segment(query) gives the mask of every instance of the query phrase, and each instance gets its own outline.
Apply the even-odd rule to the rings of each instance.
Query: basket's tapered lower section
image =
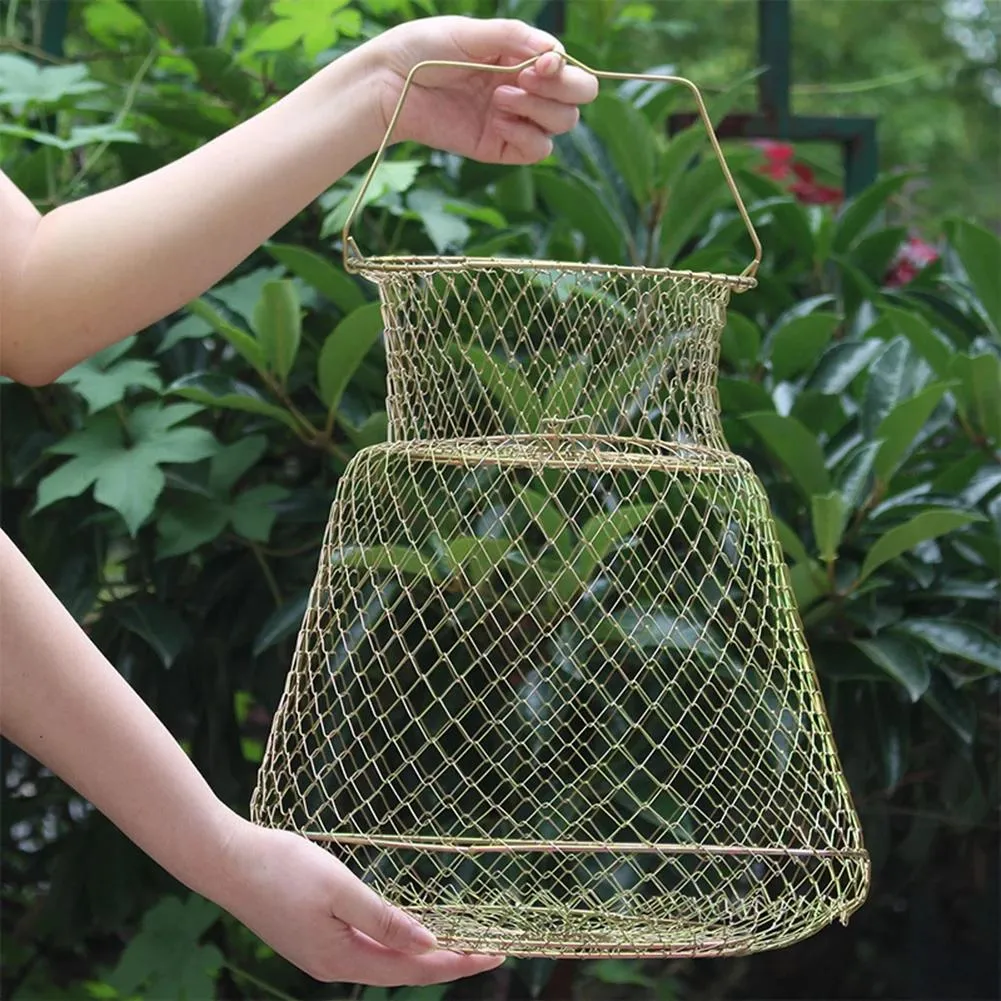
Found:
[[[870,870],[762,488],[745,461],[711,448],[586,436],[555,435],[390,444],[367,449],[355,457],[341,481],[292,672],[272,731],[253,804],[255,821],[298,831],[331,849],[378,892],[423,920],[452,949],[538,956],[684,956],[741,954],[787,945],[854,911],[866,897]]]
[[[664,958],[736,956],[792,944],[849,915],[863,902],[870,865],[865,851],[791,852],[684,845],[473,846],[461,851],[415,847],[380,847],[320,838],[371,885],[434,931],[442,947],[467,952],[570,958]]]

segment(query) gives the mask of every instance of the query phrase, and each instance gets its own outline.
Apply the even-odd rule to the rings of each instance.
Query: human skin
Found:
[[[446,59],[512,65],[548,52],[517,76],[438,69],[418,77],[395,136],[490,163],[534,163],[552,151],[551,137],[575,126],[579,107],[597,95],[595,78],[562,62],[556,39],[521,22],[448,17],[404,23],[337,60],[267,110],[172,164],[132,182],[56,208],[45,216],[0,172],[0,373],[28,385],[44,385],[95,352],[170,314],[214,285],[316,197],[379,146],[409,70],[419,61]],[[440,949],[430,933],[370,890],[327,851],[295,834],[254,826],[219,800],[163,725],[98,650],[8,537],[0,531],[0,732],[65,780],[177,879],[229,911],[283,956],[317,979],[387,986],[445,982],[498,966],[503,957],[466,956]]]

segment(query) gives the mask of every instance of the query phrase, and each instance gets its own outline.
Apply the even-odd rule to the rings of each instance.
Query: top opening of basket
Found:
[[[576,262],[515,258],[444,256],[364,256],[350,231],[364,202],[364,198],[387,151],[410,89],[419,73],[428,68],[449,68],[505,74],[516,74],[533,65],[547,52],[540,54],[510,67],[449,60],[428,60],[415,65],[408,75],[378,151],[355,197],[342,231],[344,265],[346,270],[363,275],[376,282],[395,274],[427,274],[444,271],[485,271],[495,269],[526,271],[586,271],[594,274],[675,276],[709,284],[723,285],[736,292],[746,291],[756,285],[756,275],[762,256],[761,244],[726,160],[701,93],[696,85],[686,78],[659,74],[625,73],[595,70],[566,53],[559,53],[563,59],[602,80],[630,80],[678,84],[688,89],[695,99],[699,115],[728,187],[751,241],[754,253],[753,260],[738,274],[702,272],[629,265],[612,265],[596,262]]]

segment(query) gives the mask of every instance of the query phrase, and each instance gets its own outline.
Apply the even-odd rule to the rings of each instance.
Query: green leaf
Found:
[[[969,220],[955,219],[946,224],[946,230],[951,244],[960,258],[972,288],[995,332],[1001,334],[1001,242],[995,234]]]
[[[643,114],[631,103],[611,94],[601,94],[586,110],[585,116],[587,123],[606,146],[614,164],[625,180],[634,199],[640,205],[647,204],[652,188],[657,149],[653,129]]]
[[[838,487],[844,500],[846,510],[849,514],[856,512],[870,495],[873,484],[873,469],[877,455],[882,446],[880,441],[862,443],[845,458],[838,480]]]
[[[623,505],[610,513],[591,516],[585,524],[571,564],[561,575],[557,585],[558,591],[564,598],[576,592],[577,588],[586,585],[599,565],[611,554],[612,550],[645,523],[658,508],[655,504]]]
[[[519,495],[519,499],[525,507],[530,519],[538,525],[547,539],[564,558],[569,558],[571,549],[568,530],[568,520],[562,513],[554,496],[526,488]]]
[[[543,407],[543,413],[546,418],[564,419],[572,416],[586,381],[589,366],[585,360],[577,360],[569,365],[560,373],[556,375],[546,395]]]
[[[628,258],[626,237],[621,227],[592,183],[569,173],[558,173],[551,168],[539,167],[533,173],[536,188],[553,213],[583,235],[591,254],[607,264],[627,263]]]
[[[331,264],[318,254],[302,246],[282,244],[269,244],[264,249],[291,272],[304,281],[336,306],[346,315],[366,304],[366,299],[362,291],[352,278],[342,270]]]
[[[16,114],[21,107],[28,105],[55,105],[67,98],[80,96],[103,90],[104,85],[92,79],[86,64],[78,62],[60,66],[38,66],[31,60],[16,53],[0,53],[0,105],[14,108]]]
[[[152,512],[166,481],[160,464],[197,462],[213,454],[219,447],[210,433],[200,428],[173,426],[193,413],[186,405],[166,407],[157,402],[141,406],[130,414],[124,428],[114,415],[102,413],[93,418],[83,430],[71,433],[50,450],[73,458],[40,481],[34,510],[38,511],[63,498],[78,495],[92,485],[98,502],[119,512],[133,536]]]
[[[209,487],[217,495],[226,496],[245,473],[260,460],[267,448],[267,438],[262,435],[250,435],[220,449],[210,460]]]
[[[465,245],[472,233],[472,229],[466,221],[449,208],[449,199],[443,192],[431,189],[417,189],[410,192],[407,198],[407,207],[419,217],[438,254],[444,254],[451,250],[457,250]]]
[[[899,173],[886,176],[877,180],[856,197],[847,203],[837,222],[832,249],[836,253],[844,253],[854,246],[893,196],[905,186],[912,176],[908,173]]]
[[[369,352],[379,339],[384,328],[380,304],[374,301],[356,309],[341,321],[326,339],[320,351],[317,374],[320,397],[330,410],[338,407],[347,386]]]
[[[762,336],[760,327],[742,314],[730,311],[721,339],[721,356],[734,367],[748,368],[757,361],[762,346]]]
[[[263,543],[268,541],[277,513],[273,505],[289,496],[289,490],[275,484],[265,484],[243,491],[230,505],[230,516],[235,532],[252,541]]]
[[[834,562],[837,558],[839,546],[844,532],[847,513],[842,495],[835,490],[823,495],[814,495],[811,499],[812,522],[820,557],[826,563]]]
[[[211,925],[217,921],[221,913],[218,907],[198,896],[192,895],[183,903],[175,897],[164,897],[145,914],[139,931],[128,943],[108,981],[123,997],[132,998],[141,989],[144,996],[183,1001],[215,997],[215,978],[224,965],[223,956],[214,945],[202,945],[198,942]]]
[[[348,421],[341,419],[340,424],[352,444],[358,449],[364,448],[385,442],[388,438],[388,415],[383,410],[370,415],[360,427],[356,427]]]
[[[874,543],[865,559],[858,580],[863,581],[880,567],[923,542],[943,535],[982,519],[980,516],[952,510],[928,510],[889,530]]]
[[[110,610],[112,615],[128,630],[140,637],[152,648],[166,668],[170,668],[178,656],[191,640],[191,633],[185,621],[173,610],[156,601],[140,599],[113,602]]]
[[[915,395],[925,386],[927,367],[914,353],[907,339],[903,337],[895,337],[871,366],[862,405],[861,419],[863,433],[869,438],[874,438],[882,421],[898,403]]]
[[[400,160],[380,162],[358,209],[358,213],[389,195],[403,194],[413,186],[424,163],[420,160]],[[340,235],[347,220],[348,213],[360,191],[365,178],[358,178],[352,189],[337,188],[320,197],[319,202],[322,208],[327,211],[321,230],[321,238]]]
[[[459,572],[474,587],[494,574],[502,563],[513,546],[509,539],[494,539],[471,536],[463,536],[447,540],[445,544],[449,569],[453,572]]]
[[[693,239],[712,214],[729,198],[729,191],[724,177],[715,159],[706,159],[683,175],[671,193],[660,223],[660,262],[665,265],[673,263],[686,244]],[[736,167],[740,154],[734,156],[734,150],[727,155],[732,167]]]
[[[415,576],[437,576],[433,562],[418,551],[404,547],[381,545],[361,548],[354,547],[333,551],[330,558],[331,565],[372,570],[391,571],[402,575]]]
[[[265,368],[265,356],[261,345],[249,334],[230,323],[223,315],[204,299],[199,299],[188,304],[189,311],[209,324],[211,328],[227,340],[236,351],[254,368],[259,372],[263,372]]]
[[[873,469],[877,477],[884,483],[889,482],[896,470],[911,452],[916,438],[945,394],[949,386],[943,383],[934,383],[913,397],[899,403],[883,418],[876,431],[876,438],[883,442],[874,461]]]
[[[66,372],[56,380],[60,384],[70,385],[85,401],[89,412],[93,414],[122,401],[130,389],[142,387],[158,392],[162,391],[162,383],[153,362],[136,359],[126,359],[109,365],[102,356],[105,352],[99,352]]]
[[[889,321],[894,330],[908,339],[912,347],[931,367],[938,376],[943,377],[947,374],[949,363],[953,355],[953,347],[947,339],[936,331],[920,313],[893,306],[883,305],[880,310],[882,316]]]
[[[972,745],[976,729],[976,709],[971,699],[963,692],[957,691],[941,673],[933,673],[931,685],[923,700],[965,744]]]
[[[850,419],[839,396],[826,394],[810,389],[804,389],[795,394],[791,408],[787,414],[799,421],[819,438],[823,438],[829,441],[833,439],[846,427]],[[781,384],[783,391],[791,388],[789,384]]]
[[[208,39],[207,27],[203,0],[139,0],[139,9],[155,29],[180,48],[194,48],[204,45]]]
[[[285,385],[298,353],[301,340],[301,318],[299,301],[295,286],[290,280],[268,282],[262,289],[261,296],[254,313],[254,323],[255,331],[261,344],[268,367],[277,374],[282,384]]]
[[[942,654],[984,667],[1001,674],[1001,639],[976,624],[952,619],[935,619],[915,618],[903,621],[894,628],[898,631],[920,640]]]
[[[660,158],[656,183],[657,187],[667,192],[669,196],[676,198],[679,181],[691,165],[696,155],[708,145],[708,139],[701,118],[693,124],[671,138],[666,149]],[[726,91],[713,97],[706,102],[706,108],[711,122],[715,125],[729,112],[740,98],[745,84],[759,75],[759,71],[755,70],[733,81]],[[709,163],[723,179],[718,163],[713,159]]]
[[[786,554],[792,558],[795,563],[811,563],[811,558],[803,542],[795,531],[783,520],[773,515],[777,535],[779,542]]]
[[[205,0],[206,12],[209,28],[210,40],[213,45],[219,46],[225,39],[231,25],[239,13],[244,0]]]
[[[831,339],[842,318],[834,313],[817,312],[795,318],[770,332],[766,342],[766,350],[770,357],[773,375],[778,380],[787,380],[799,374],[805,369],[814,365]]]
[[[83,8],[83,20],[87,30],[96,40],[109,48],[115,48],[121,40],[133,41],[148,34],[147,23],[122,0],[102,0],[89,3]]]
[[[957,354],[952,358],[948,373],[958,381],[954,392],[963,415],[996,444],[1001,444],[1001,361],[996,354],[986,352],[976,355]]]
[[[586,968],[586,975],[602,983],[618,985],[630,985],[651,988],[655,986],[655,981],[647,974],[642,973],[635,963],[624,960],[608,959],[588,964]]]
[[[932,673],[921,650],[912,642],[903,637],[882,634],[872,639],[854,641],[853,645],[888,676],[898,683],[907,691],[912,702],[918,702],[928,689],[931,682]]]
[[[759,412],[745,415],[743,419],[761,439],[782,465],[807,499],[816,494],[828,494],[832,486],[824,455],[818,440],[797,420],[774,413]]]
[[[158,537],[157,546],[157,560],[187,554],[213,541],[225,530],[229,520],[228,508],[224,502],[195,497],[182,497],[171,501],[170,506],[157,515],[156,524]]]
[[[857,376],[868,367],[875,357],[885,350],[885,345],[875,338],[861,341],[837,343],[829,347],[820,360],[808,383],[809,387],[823,393],[835,394],[844,392]]]
[[[167,388],[166,392],[210,407],[233,410],[265,416],[277,421],[293,431],[298,431],[299,427],[292,415],[281,407],[267,401],[252,387],[223,374],[208,372],[195,372],[176,381]]]
[[[456,350],[474,369],[484,387],[502,408],[519,431],[529,433],[537,432],[542,415],[542,403],[523,371],[514,364],[506,363],[474,345],[459,345]]]
[[[309,606],[310,592],[305,590],[298,598],[287,601],[276,609],[266,620],[254,639],[253,654],[256,657],[296,633],[300,628]]]

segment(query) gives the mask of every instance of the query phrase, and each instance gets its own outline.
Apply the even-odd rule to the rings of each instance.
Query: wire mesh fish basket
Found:
[[[345,227],[345,264],[379,287],[388,363],[388,441],[356,453],[338,485],[293,666],[273,726],[251,808],[256,823],[292,829],[332,850],[381,895],[420,919],[451,949],[521,956],[724,956],[782,947],[850,915],[867,897],[870,865],[794,600],[765,491],[749,464],[725,442],[715,388],[719,344],[730,296],[754,287],[761,247],[695,84],[678,77],[591,72],[600,78],[665,81],[688,87],[756,253],[742,275],[510,258],[364,257],[348,231],[386,149],[414,76],[427,66],[517,72],[533,60],[512,68],[436,61],[415,67]]]

